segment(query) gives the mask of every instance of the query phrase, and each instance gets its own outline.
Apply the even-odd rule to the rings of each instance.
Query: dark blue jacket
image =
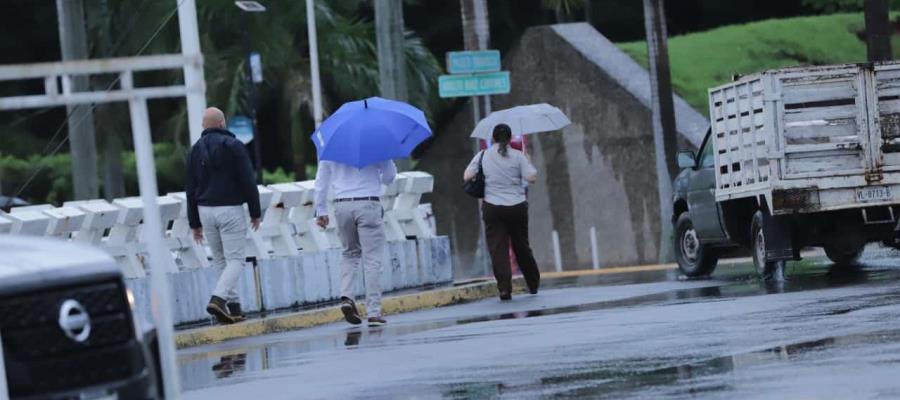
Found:
[[[203,131],[201,137],[191,148],[186,164],[185,192],[188,204],[188,215],[190,228],[201,228],[198,206],[229,206],[247,204],[251,218],[259,218],[261,214],[259,195],[255,180],[255,172],[243,143],[235,138],[234,134],[224,129],[212,128]]]

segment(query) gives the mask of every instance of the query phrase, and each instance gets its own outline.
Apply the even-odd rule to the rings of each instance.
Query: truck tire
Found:
[[[862,255],[865,246],[862,246],[856,249],[847,251],[847,249],[838,247],[838,246],[829,245],[824,247],[826,255],[836,266],[849,266],[855,264]]]
[[[675,241],[674,245],[676,258],[680,271],[685,275],[689,277],[697,277],[710,275],[716,267],[718,260],[718,255],[714,249],[701,244],[688,212],[685,212],[679,215],[675,225]]]
[[[768,279],[772,277],[774,272],[782,270],[786,261],[769,261],[766,254],[765,239],[765,234],[763,229],[764,219],[762,210],[758,210],[752,217],[751,228],[751,247],[753,262],[758,274],[764,279]]]

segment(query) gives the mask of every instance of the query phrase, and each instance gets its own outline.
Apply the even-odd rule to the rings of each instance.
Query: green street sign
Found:
[[[446,53],[446,62],[449,74],[464,74],[486,72],[497,72],[501,70],[501,61],[500,52],[496,50],[487,50],[483,51],[466,51],[450,52]]]
[[[510,91],[510,75],[508,71],[503,71],[499,72],[465,75],[443,75],[439,77],[439,94],[441,98],[478,96],[500,94],[508,94]]]

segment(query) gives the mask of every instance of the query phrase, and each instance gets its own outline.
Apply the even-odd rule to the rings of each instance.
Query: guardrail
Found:
[[[0,211],[0,233],[56,237],[97,246],[105,250],[116,259],[128,278],[146,277],[149,254],[143,234],[143,202],[137,196],[108,201],[103,200],[69,201],[58,207],[46,204],[14,208],[7,214]],[[248,230],[246,254],[259,260],[323,251],[341,247],[333,217],[329,226],[323,229],[315,224],[313,200],[315,196],[314,180],[259,186],[260,199],[263,217],[258,231]],[[385,213],[386,230],[388,241],[403,241],[409,238],[434,238],[436,234],[434,217],[429,204],[420,204],[421,196],[433,190],[433,176],[422,172],[401,172],[394,183],[386,187],[382,202]],[[186,199],[183,192],[158,197],[164,236],[173,259],[165,261],[170,273],[186,269],[208,267],[208,249],[194,242],[187,220]],[[334,210],[332,201],[328,208]]]
[[[323,229],[316,225],[313,200],[315,196],[314,181],[304,181],[259,186],[263,217],[258,231],[247,230],[247,257],[255,257],[256,262],[244,269],[239,290],[243,308],[248,312],[268,311],[337,300],[340,295],[340,242],[333,224]],[[152,320],[148,273],[149,253],[143,232],[143,203],[137,196],[112,200],[67,201],[60,207],[41,205],[13,208],[9,214],[0,213],[0,234],[51,236],[96,246],[113,256],[124,272],[128,287],[132,290],[139,313],[145,320]],[[382,285],[385,292],[452,282],[449,239],[436,236],[434,218],[429,204],[420,204],[421,196],[433,189],[433,176],[420,172],[405,172],[391,185],[387,186],[381,202],[385,212],[385,227],[388,241],[384,255]],[[183,192],[158,197],[165,243],[172,257],[164,261],[169,275],[170,292],[174,297],[174,323],[178,325],[209,319],[204,309],[220,272],[217,268],[209,268],[208,249],[193,240],[187,217],[186,197]],[[364,294],[363,278],[356,294]]]

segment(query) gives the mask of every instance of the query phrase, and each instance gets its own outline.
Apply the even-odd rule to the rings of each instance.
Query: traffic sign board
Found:
[[[510,75],[508,71],[503,71],[499,72],[467,75],[443,75],[439,77],[439,93],[441,98],[475,96],[501,94],[506,94],[510,92]]]
[[[487,50],[483,51],[468,51],[450,52],[446,53],[446,61],[449,74],[463,74],[485,72],[497,72],[501,70],[501,61],[500,52],[496,50]]]
[[[227,125],[228,125],[228,130],[234,134],[242,143],[247,144],[253,139],[253,127],[252,120],[246,116],[238,115],[231,118]]]

